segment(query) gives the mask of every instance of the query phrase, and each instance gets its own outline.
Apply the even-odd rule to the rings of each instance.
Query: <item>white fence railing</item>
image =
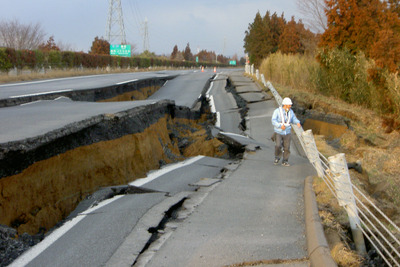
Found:
[[[345,154],[338,154],[326,159],[317,149],[313,135],[311,130],[304,131],[302,128],[292,127],[295,133],[310,162],[316,170],[319,177],[321,177],[333,195],[338,201],[339,205],[345,209],[348,215],[354,241],[358,252],[363,255],[367,254],[364,242],[364,236],[379,254],[388,266],[400,266],[400,228],[381,211],[376,205],[374,200],[369,197],[361,190],[354,185],[351,181],[345,156]],[[256,70],[257,77],[272,93],[279,106],[282,102],[282,98],[270,82],[265,82],[265,77]],[[254,66],[246,66],[246,73],[254,76]]]

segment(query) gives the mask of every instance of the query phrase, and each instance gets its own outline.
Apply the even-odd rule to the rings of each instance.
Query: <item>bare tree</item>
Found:
[[[74,45],[68,43],[64,43],[64,42],[60,40],[60,41],[57,42],[57,46],[59,47],[60,51],[74,51],[78,50],[74,47]]]
[[[19,50],[24,49],[32,50],[38,48],[40,44],[44,43],[45,34],[42,28],[40,23],[24,25],[15,19],[10,21],[4,21],[0,22],[0,44],[1,44],[7,47],[12,48]]]
[[[327,18],[325,12],[327,8],[326,4],[324,0],[297,0],[297,5],[300,12],[304,17],[304,20],[303,20],[310,29],[311,30],[317,33],[321,33],[325,31],[327,27]]]

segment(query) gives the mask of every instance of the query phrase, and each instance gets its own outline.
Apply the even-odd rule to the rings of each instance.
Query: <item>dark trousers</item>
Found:
[[[290,150],[291,134],[285,135],[275,134],[275,157],[276,159],[280,159],[282,155],[282,146],[283,148],[283,161],[288,161],[290,154]]]

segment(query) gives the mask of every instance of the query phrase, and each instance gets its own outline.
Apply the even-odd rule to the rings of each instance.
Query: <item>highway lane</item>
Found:
[[[51,131],[62,128],[72,123],[88,119],[97,115],[115,113],[138,107],[156,103],[152,100],[117,102],[97,103],[93,102],[73,101],[67,98],[59,98],[55,100],[46,100],[29,103],[18,106],[3,108],[0,109],[0,143],[16,141],[43,135]]]
[[[164,77],[184,74],[188,72],[192,72],[192,70],[182,70],[178,71],[167,71],[145,72],[120,73],[114,74],[93,75],[52,79],[23,82],[3,84],[0,85],[0,99],[15,98],[19,97],[60,92],[68,92],[76,90],[80,90],[98,88],[125,83],[147,78],[158,77]]]
[[[112,102],[100,103],[77,101],[72,101],[66,98],[59,98],[55,100],[45,100],[33,102],[12,107],[0,108],[0,143],[15,141],[34,137],[63,127],[71,123],[87,119],[93,116],[108,113],[115,113],[135,107],[151,104],[163,99],[167,99],[175,101],[176,105],[186,106],[191,108],[197,103],[199,96],[203,93],[208,80],[215,75],[212,71],[202,73],[198,71],[172,72],[181,74],[177,78],[173,79],[147,100],[141,101]],[[232,119],[229,117],[224,117],[223,122],[224,126],[230,125]],[[219,94],[221,97],[216,96],[216,99],[226,99],[222,94],[224,89],[218,86]],[[229,109],[229,104],[235,105],[231,100],[223,106],[221,105],[222,109]],[[96,84],[103,84],[104,75],[99,75],[100,82],[96,82]],[[53,81],[48,84],[44,82],[49,90],[56,81]],[[114,75],[106,76],[109,78],[114,77],[113,82],[117,79]],[[23,86],[16,88],[25,89],[27,84],[23,84]],[[120,79],[126,75],[115,75]],[[224,128],[226,132],[234,129],[229,128]],[[95,77],[90,77],[90,80],[95,79]],[[80,80],[72,80],[76,83]],[[35,86],[35,90],[41,88]],[[3,87],[0,92],[6,89]],[[145,75],[155,75],[149,73]]]
[[[179,76],[172,80],[167,81],[165,85],[147,99],[152,100],[169,99],[174,100],[176,105],[181,106],[185,106],[191,108],[193,108],[196,104],[199,96],[202,95],[207,88],[203,88],[207,83],[215,74],[211,71],[207,71],[203,72],[199,71],[194,71]]]
[[[200,95],[204,93],[205,85],[215,74],[211,70],[206,72],[194,71],[173,71],[165,72],[170,76],[172,73],[179,74],[176,78],[167,82],[168,83],[145,101],[136,101],[101,103],[86,102],[80,101],[71,101],[65,98],[61,98],[54,100],[46,100],[33,102],[17,106],[0,109],[0,143],[14,141],[37,136],[56,129],[61,128],[70,123],[90,118],[91,116],[108,113],[114,113],[142,105],[150,104],[162,99],[169,99],[175,101],[176,105],[185,106],[191,108],[196,104]],[[41,81],[33,85],[29,83],[22,83],[14,88],[13,85],[0,85],[0,95],[7,96],[14,89],[24,94],[31,92],[45,92],[56,87],[60,89],[65,88],[62,84],[67,81],[79,88],[101,85],[113,83],[117,81],[125,80],[133,74],[115,74],[109,75],[87,76],[83,78],[78,77],[69,79],[60,79],[48,81]],[[240,120],[233,97],[225,92],[225,88],[227,76],[224,74],[221,78],[214,80],[209,93],[214,97],[218,111],[221,116],[219,125],[225,131],[239,133],[238,124]],[[155,75],[165,75],[158,73],[140,73],[140,77]],[[79,81],[85,81],[84,83],[79,85]],[[95,78],[100,79],[94,83]]]
[[[151,173],[147,179],[134,181],[131,185],[138,185],[160,191],[152,193],[118,196],[104,202],[105,203],[81,213],[48,236],[40,243],[15,260],[10,266],[104,266],[123,242],[128,234],[133,231],[141,217],[145,215],[147,211],[161,202],[183,191],[195,191],[198,186],[189,186],[206,177],[214,177],[218,176],[222,168],[231,162],[226,160],[199,156],[186,161],[167,166],[163,169]],[[155,219],[147,226],[140,225],[142,232],[147,232],[148,228],[156,226],[159,222]],[[138,247],[138,254],[148,240],[136,240],[143,245]],[[158,212],[163,215],[166,210],[162,210]],[[168,191],[168,196],[164,193]]]
[[[218,73],[211,83],[209,90],[207,92],[207,96],[210,100],[213,112],[217,114],[217,119],[216,126],[220,128],[224,131],[239,134],[243,132],[239,127],[241,119],[238,107],[232,93],[227,92],[225,88],[226,88],[228,76],[224,73]]]
[[[190,185],[206,177],[211,178],[218,176],[221,170],[229,161],[211,158],[205,158],[201,157],[183,166],[179,164],[166,173],[164,169],[160,170],[161,175],[157,176],[157,171],[150,174],[151,180],[144,183],[140,181],[138,185],[161,192],[147,194],[119,196],[87,211],[82,213],[55,231],[42,242],[21,256],[10,266],[19,266],[23,265],[32,266],[103,266],[123,242],[128,234],[133,231],[138,222],[152,208],[183,192],[193,191],[198,188]],[[59,127],[73,121],[80,120],[95,114],[111,113],[126,109],[136,105],[142,105],[157,102],[157,97],[151,100],[108,103],[75,102],[63,98],[53,101],[41,101],[16,107],[0,109],[0,123],[11,115],[18,123],[1,129],[9,128],[6,140],[18,138],[27,138],[27,135],[33,136]],[[181,73],[168,87],[164,87],[158,99],[167,98],[192,107],[197,100],[200,93],[204,91],[206,82],[215,74],[211,71],[204,73],[192,71],[188,73]],[[219,93],[224,100],[223,91],[225,75],[221,80],[216,81],[215,88]],[[148,228],[158,224],[160,218],[154,218],[151,225],[140,230],[147,233]],[[229,103],[234,104],[229,100],[224,109],[229,109]],[[140,248],[137,252],[138,254],[147,241],[146,239]],[[33,116],[43,116],[42,120]],[[158,214],[164,214],[165,210],[161,210]],[[14,130],[21,135],[12,134]],[[234,121],[235,126],[240,122]],[[190,81],[197,81],[191,85]],[[164,195],[167,191],[169,196]],[[8,123],[12,124],[10,118]]]

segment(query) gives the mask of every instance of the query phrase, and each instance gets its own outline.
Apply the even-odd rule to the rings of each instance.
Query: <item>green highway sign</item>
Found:
[[[231,60],[230,62],[229,60],[229,65],[233,65],[236,66],[237,62],[236,64],[236,60]]]
[[[110,55],[113,55],[125,57],[131,57],[131,45],[110,45]]]

